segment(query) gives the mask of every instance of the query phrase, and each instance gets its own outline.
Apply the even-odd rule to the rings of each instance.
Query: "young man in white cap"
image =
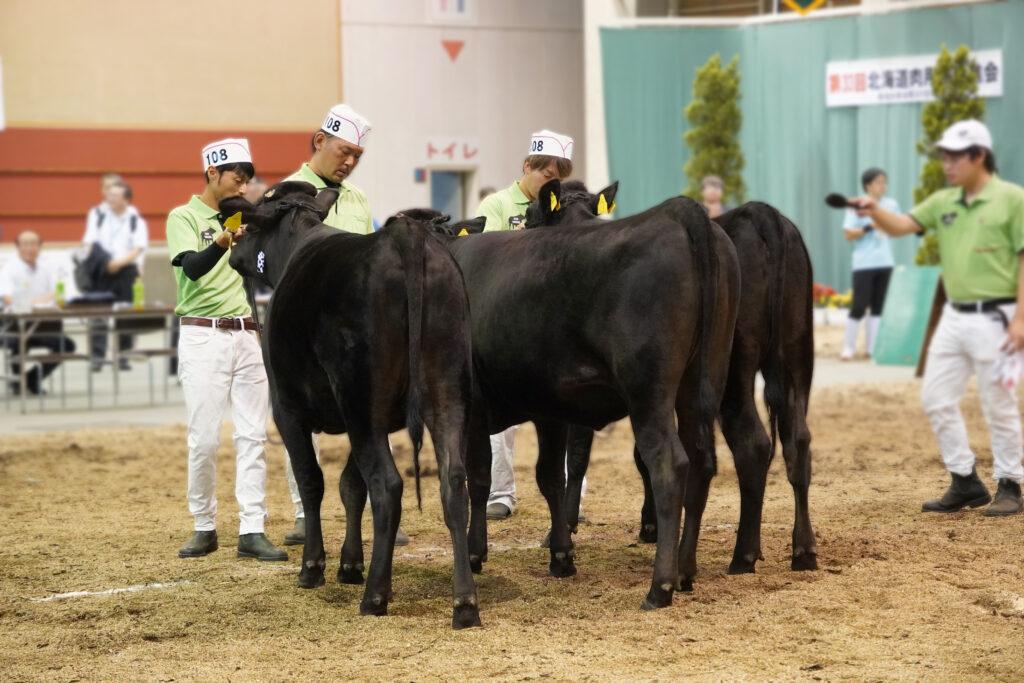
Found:
[[[977,375],[978,390],[990,432],[997,490],[994,502],[984,511],[986,516],[1012,515],[1022,511],[1021,484],[1024,480],[1021,418],[1015,390],[1000,381],[1000,359],[1024,349],[1024,307],[1016,304],[1024,295],[1024,280],[1021,276],[1024,259],[1024,189],[998,178],[990,131],[981,122],[972,119],[958,122],[947,129],[937,144],[949,188],[938,190],[903,217],[880,207],[872,196],[859,198],[860,214],[870,216],[876,226],[893,237],[922,232],[922,228],[934,228],[938,236],[944,286],[949,299],[929,347],[922,390],[922,403],[936,436],[943,460],[952,477],[952,484],[942,497],[924,502],[923,511],[947,512],[984,505],[992,498],[975,471],[975,456],[970,447],[965,424],[958,406],[972,372]]]
[[[338,199],[324,220],[325,224],[343,230],[359,234],[370,234],[374,231],[369,203],[364,193],[347,180],[360,161],[371,126],[368,121],[345,104],[337,104],[329,110],[320,129],[312,135],[311,145],[313,154],[310,160],[285,180],[310,182],[319,190],[328,187],[339,190]]]
[[[220,225],[218,203],[226,197],[243,195],[254,172],[247,139],[226,139],[205,146],[202,155],[206,185],[202,194],[193,196],[189,203],[172,210],[167,219],[167,242],[177,286],[176,313],[180,316],[179,373],[188,415],[188,503],[194,519],[194,535],[179,551],[179,557],[200,557],[218,549],[216,526],[217,500],[215,495],[216,461],[223,412],[230,399],[236,452],[236,493],[240,520],[237,555],[267,561],[287,560],[287,552],[274,546],[264,535],[266,466],[264,445],[269,404],[268,383],[256,331],[240,275],[228,265],[228,249],[235,236]]]
[[[564,181],[572,172],[573,138],[544,129],[532,135],[528,154],[522,165],[522,177],[503,190],[492,193],[481,201],[475,215],[487,218],[484,231],[511,230],[525,228],[525,211],[545,183],[556,178]],[[516,425],[490,437],[492,452],[491,489],[486,510],[487,518],[496,520],[505,519],[513,513],[517,502],[513,464]]]

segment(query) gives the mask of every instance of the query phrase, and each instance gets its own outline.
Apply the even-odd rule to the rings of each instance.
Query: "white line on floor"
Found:
[[[190,581],[185,580],[181,581],[168,583],[157,583],[131,586],[122,588],[114,588],[101,591],[77,591],[52,595],[42,598],[29,598],[30,601],[37,602],[44,602],[61,599],[88,596],[117,594],[121,593],[134,592],[150,589],[161,589],[191,583]]]

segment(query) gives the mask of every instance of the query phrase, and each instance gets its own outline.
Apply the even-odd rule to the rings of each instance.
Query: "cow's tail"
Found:
[[[408,385],[406,401],[406,426],[413,445],[413,464],[418,509],[422,509],[419,455],[423,443],[422,390],[420,378],[420,360],[422,340],[424,288],[426,265],[426,230],[407,221],[407,229],[401,232],[398,242],[402,257],[406,288],[408,328]]]
[[[766,294],[768,309],[768,327],[767,342],[763,351],[761,370],[765,382],[764,398],[768,414],[771,439],[770,459],[774,457],[779,431],[779,422],[786,409],[786,401],[790,390],[781,333],[784,312],[786,272],[785,220],[777,210],[765,203],[753,208],[757,215],[746,216],[756,228],[766,248],[768,269],[771,274]]]
[[[711,334],[715,324],[718,287],[719,266],[716,250],[717,246],[712,224],[704,212],[692,213],[690,219],[685,221],[691,244],[691,258],[700,283],[701,303],[700,344],[698,354],[699,400],[699,423],[697,431],[697,447],[704,456],[703,465],[708,472],[714,473],[717,468],[713,437],[714,422],[720,407],[711,380]],[[698,214],[704,220],[693,220]]]

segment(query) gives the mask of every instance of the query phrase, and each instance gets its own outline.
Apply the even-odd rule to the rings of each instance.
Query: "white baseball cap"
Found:
[[[203,167],[204,171],[210,167],[236,163],[253,163],[247,139],[241,138],[228,138],[208,144],[202,150]]]
[[[369,122],[350,107],[344,104],[337,104],[328,111],[321,128],[324,132],[359,146],[363,146],[371,129]]]
[[[574,142],[572,138],[546,129],[532,134],[529,155],[543,155],[568,159],[571,160]]]
[[[942,137],[934,146],[939,149],[954,152],[962,151],[974,146],[979,146],[992,150],[992,139],[988,128],[981,122],[975,119],[966,119],[953,124],[944,131]]]

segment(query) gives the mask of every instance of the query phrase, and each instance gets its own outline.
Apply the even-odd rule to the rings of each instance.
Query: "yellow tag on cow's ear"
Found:
[[[610,209],[609,209],[607,201],[603,193],[601,193],[599,197],[597,208],[597,215],[601,215],[609,213]]]
[[[558,200],[555,194],[552,191],[550,194],[550,210],[555,211],[558,204]]]
[[[616,206],[616,205],[613,201],[612,203],[608,208],[608,213],[609,213],[613,212]]]
[[[458,234],[457,236],[465,236],[469,234],[467,230],[464,227]]]
[[[233,233],[239,229],[241,225],[242,215],[240,211],[239,211],[225,220],[223,224],[225,229]]]

